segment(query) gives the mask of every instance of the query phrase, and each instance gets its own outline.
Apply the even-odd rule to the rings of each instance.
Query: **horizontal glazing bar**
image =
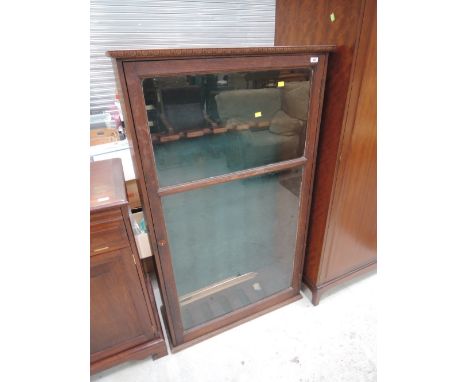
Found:
[[[162,187],[158,189],[158,196],[164,196],[174,194],[207,187],[218,184],[230,182],[236,180],[257,176],[258,175],[270,173],[303,166],[308,160],[304,157],[298,158],[278,163],[275,163],[250,169],[238,171],[208,178],[189,182],[170,186]]]

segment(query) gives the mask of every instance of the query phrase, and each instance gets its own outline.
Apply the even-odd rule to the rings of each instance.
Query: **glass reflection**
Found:
[[[188,329],[258,301],[286,289],[291,286],[296,240],[300,188],[302,180],[302,170],[294,169],[231,182],[163,197],[162,201],[169,242],[184,328]]]
[[[295,69],[257,72],[225,73],[148,78],[144,80],[142,85],[145,99],[149,126],[153,142],[155,158],[160,186],[166,186],[186,182],[300,157],[303,153],[307,121],[311,72],[310,69]]]

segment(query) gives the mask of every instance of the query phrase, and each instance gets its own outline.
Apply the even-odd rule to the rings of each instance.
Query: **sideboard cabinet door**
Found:
[[[129,247],[112,252],[91,256],[91,361],[95,361],[146,341],[154,337],[150,316],[137,270],[132,253]]]

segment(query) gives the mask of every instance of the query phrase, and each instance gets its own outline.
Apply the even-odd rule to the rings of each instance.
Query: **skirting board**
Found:
[[[153,355],[153,359],[160,358],[168,354],[166,345],[164,339],[158,338],[158,339],[149,341],[111,356],[102,359],[91,364],[91,375],[126,361],[140,360]]]
[[[318,305],[322,296],[324,292],[358,276],[374,270],[377,268],[377,259],[367,264],[358,268],[352,270],[344,274],[326,282],[318,285],[315,285],[309,280],[304,277],[302,282],[312,291],[312,297],[311,301],[314,306]]]

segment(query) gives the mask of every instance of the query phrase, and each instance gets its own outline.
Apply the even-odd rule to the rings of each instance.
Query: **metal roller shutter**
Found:
[[[225,1],[215,0],[134,0],[130,1],[114,0],[91,0],[91,12],[90,103],[90,114],[104,113],[112,106],[115,99],[115,81],[110,59],[105,56],[105,52],[110,49],[156,48],[218,46],[274,46],[275,10],[275,0],[229,0]]]

